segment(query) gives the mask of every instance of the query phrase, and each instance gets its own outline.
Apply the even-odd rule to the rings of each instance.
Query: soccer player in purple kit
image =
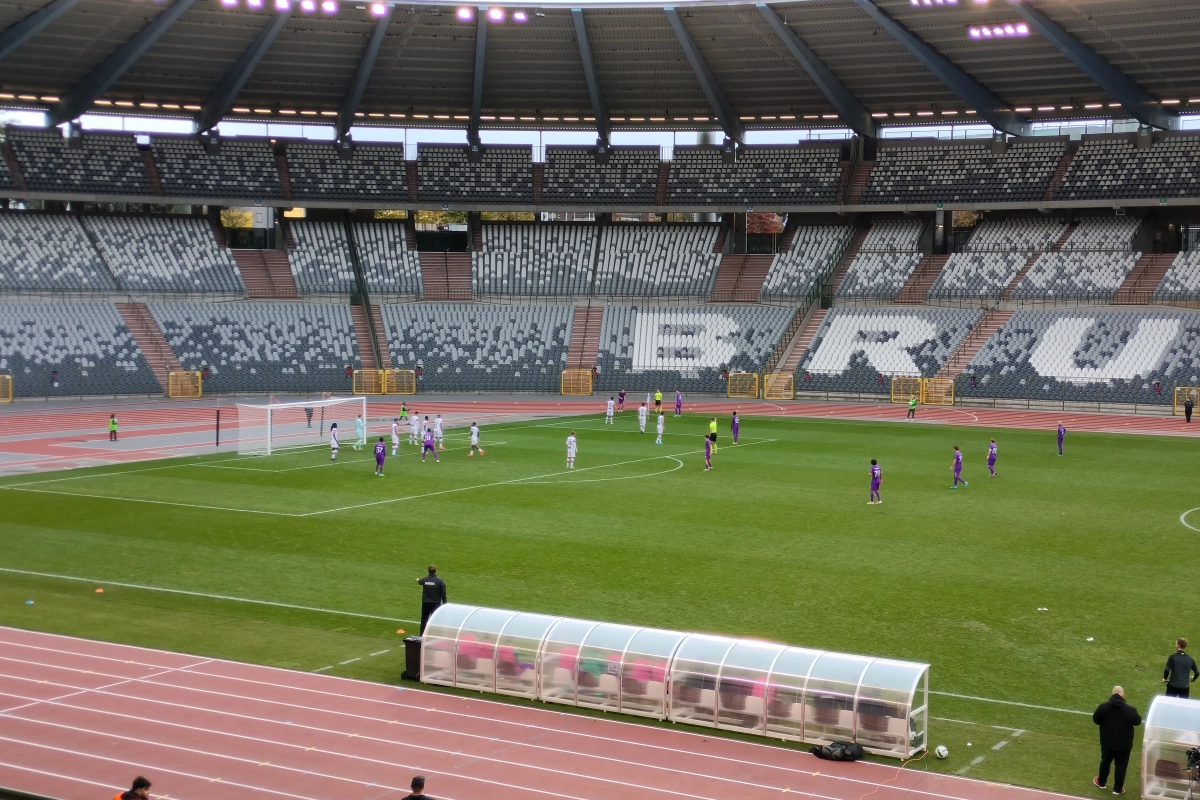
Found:
[[[733,444],[737,444],[738,442],[740,423],[738,412],[735,410],[732,415],[731,420],[731,431]]]
[[[384,462],[386,457],[386,447],[382,435],[378,440],[374,448],[375,462],[376,462],[375,475],[383,477]]]
[[[626,398],[626,391],[623,389],[618,392],[617,409],[616,407],[617,412],[623,412]]]
[[[1058,453],[1061,457],[1063,454],[1063,446],[1066,430],[1061,421],[1060,420],[1057,429],[1057,437]]]
[[[675,392],[675,398],[674,417],[682,417],[682,393],[677,389]]]
[[[870,473],[870,497],[868,505],[875,505],[878,499],[878,504],[882,504],[880,491],[882,478],[882,473],[876,459],[872,459]]]
[[[434,433],[431,427],[426,427],[424,433],[423,438],[422,455],[421,459],[424,464],[427,453],[433,453],[436,462],[440,462],[435,447]]]
[[[705,438],[705,451],[704,460],[705,462],[704,471],[710,471],[712,468],[711,460],[713,452],[713,440],[707,436]]]
[[[997,446],[994,438],[990,440],[987,458],[987,464],[990,477],[995,477],[996,475],[995,465],[997,457]]]
[[[954,482],[951,489],[956,489],[959,482],[966,486],[969,484],[961,478],[962,464],[962,454],[958,447],[954,445],[954,457],[952,467]]]

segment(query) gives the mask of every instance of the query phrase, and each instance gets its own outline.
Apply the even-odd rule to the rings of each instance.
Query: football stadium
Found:
[[[1200,778],[1200,699],[1195,699],[1200,509],[1193,410],[1200,397],[1200,7],[1194,0],[550,0],[458,5],[416,0],[0,0],[0,800],[516,800],[799,798],[803,800],[1042,800],[1127,794],[1146,800],[1191,800]]]

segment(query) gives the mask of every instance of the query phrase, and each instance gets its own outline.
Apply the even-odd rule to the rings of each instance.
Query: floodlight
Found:
[[[261,9],[263,6],[265,0],[247,0],[247,6],[254,9]]]
[[[236,7],[238,0],[221,0],[222,6],[227,7]]]
[[[457,19],[464,21],[470,21],[473,17],[473,13],[471,9],[467,7],[460,7],[456,13]]]
[[[491,22],[503,22],[505,15],[503,8],[497,7],[493,7],[488,10],[487,16]]]
[[[316,11],[316,0],[301,0],[300,5],[301,11],[305,13],[312,13]]]
[[[370,4],[370,12],[373,17],[382,17],[386,15],[387,11],[387,6],[383,3],[378,2]]]
[[[274,0],[274,6],[277,11],[285,12],[290,10],[291,6],[290,0]]]
[[[322,0],[321,7],[323,13],[332,15],[338,13],[338,3],[334,0]]]
[[[513,21],[519,23],[525,23],[528,18],[526,12],[522,11],[515,11],[513,14]]]

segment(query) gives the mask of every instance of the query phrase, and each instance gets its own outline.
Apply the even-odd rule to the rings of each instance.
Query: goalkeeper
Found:
[[[366,443],[365,423],[361,415],[359,415],[356,419],[355,423],[356,441],[354,448],[356,450],[362,450]]]

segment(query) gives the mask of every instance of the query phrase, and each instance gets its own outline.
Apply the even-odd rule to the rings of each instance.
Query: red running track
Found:
[[[793,750],[544,709],[12,629],[0,627],[0,786],[71,800],[105,798],[126,787],[138,773],[152,780],[154,797],[166,800],[241,800],[248,795],[309,800],[403,797],[414,774],[425,774],[430,795],[441,800],[609,800],[707,800],[777,798],[782,793],[815,800],[1011,800],[1052,800],[1062,795],[877,763],[832,764]]]

